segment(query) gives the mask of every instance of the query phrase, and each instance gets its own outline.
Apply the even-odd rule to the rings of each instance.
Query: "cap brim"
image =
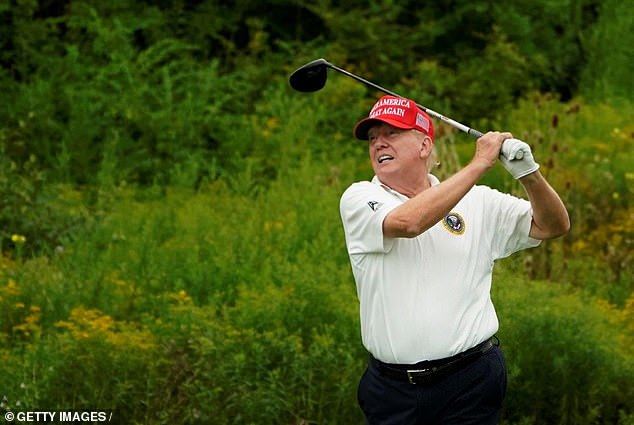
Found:
[[[356,138],[362,140],[368,140],[369,138],[368,133],[371,127],[379,123],[386,123],[395,127],[403,129],[410,129],[415,128],[407,125],[405,125],[399,121],[382,118],[381,119],[368,117],[368,118],[363,119],[356,124],[353,130],[353,133]]]

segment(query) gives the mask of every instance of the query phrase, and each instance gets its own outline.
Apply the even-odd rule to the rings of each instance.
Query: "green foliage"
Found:
[[[585,40],[589,57],[587,66],[583,68],[582,77],[583,83],[581,93],[589,99],[602,99],[616,97],[626,100],[631,100],[631,95],[634,90],[634,84],[631,77],[631,71],[634,67],[634,55],[632,47],[634,46],[634,12],[627,2],[609,0],[602,2],[600,16],[596,24]]]
[[[126,181],[151,183],[157,179],[165,179],[170,166],[195,161],[201,163],[211,158],[210,152],[218,148],[225,132],[241,123],[240,117],[232,116],[245,110],[243,92],[245,86],[235,77],[220,74],[218,60],[200,61],[195,60],[198,48],[173,38],[163,37],[142,50],[137,49],[135,34],[162,22],[152,7],[139,16],[103,16],[93,8],[79,2],[59,24],[68,27],[66,38],[58,41],[55,53],[34,53],[34,58],[42,60],[28,78],[5,104],[2,114],[10,125],[2,143],[9,144],[8,154],[21,161],[34,154],[54,178],[72,182],[110,184]],[[40,39],[24,40],[30,44]],[[226,149],[219,149],[220,158]]]
[[[346,40],[345,45],[336,44],[330,53],[342,65],[387,87],[398,87],[397,92],[419,99],[425,105],[440,111],[437,100],[450,102],[449,107],[442,109],[448,116],[457,116],[468,122],[498,117],[522,95],[533,89],[556,92],[566,99],[577,93],[585,52],[582,35],[597,21],[596,0],[576,1],[532,1],[479,1],[427,2],[423,4],[409,1],[374,1],[361,7],[339,6],[336,2],[322,1],[312,8],[322,19],[333,38]],[[443,71],[439,75],[416,73],[421,64],[433,64]],[[443,86],[446,91],[438,93],[437,86]]]
[[[176,178],[197,184],[214,173],[204,165],[214,161],[216,169],[233,171],[236,159],[248,154],[244,140],[258,140],[246,117],[253,113],[253,107],[304,58],[314,58],[315,52],[388,87],[393,86],[406,95],[419,97],[426,105],[467,122],[496,118],[530,89],[554,90],[566,98],[576,92],[584,53],[580,36],[595,22],[598,4],[593,1],[571,2],[456,2],[450,6],[438,2],[420,5],[407,1],[377,1],[351,7],[326,0],[306,7],[286,0],[271,3],[239,2],[232,8],[214,1],[195,4],[184,2],[74,2],[70,8],[59,2],[20,2],[18,6],[1,9],[7,27],[2,33],[3,52],[0,62],[0,86],[7,98],[0,108],[0,119],[7,125],[1,143],[7,146],[7,154],[21,165],[34,154],[45,172],[58,181],[107,185],[125,181],[148,185]],[[603,34],[610,16],[607,11],[595,38],[617,43],[616,32]],[[182,175],[183,168],[193,167],[195,175]]]
[[[565,289],[536,281],[529,284],[507,272],[497,276],[498,284],[494,293],[501,321],[500,337],[509,363],[509,394],[506,404],[506,420],[512,424],[524,417],[533,419],[531,423],[591,424],[600,423],[617,423],[622,410],[634,397],[631,384],[634,375],[633,358],[634,336],[632,325],[632,298],[623,310],[599,300],[586,299],[573,292],[568,294]]]
[[[247,190],[236,183],[235,189],[221,179],[201,187],[196,192],[157,187],[152,191],[120,189],[100,201],[110,205],[97,222],[71,238],[55,255],[17,261],[4,257],[0,277],[2,359],[0,373],[8,377],[9,404],[19,400],[24,409],[112,409],[119,418],[130,423],[251,423],[255,424],[363,422],[355,400],[357,382],[367,359],[359,340],[357,302],[336,208],[339,194],[358,172],[345,157],[337,167],[326,151],[313,159],[310,154],[284,170],[265,188]],[[633,338],[631,298],[618,307],[567,286],[531,282],[503,263],[497,275],[494,296],[502,324],[501,338],[507,355],[511,378],[505,423],[613,423],[632,414],[630,387]]]
[[[557,93],[566,100],[579,91],[580,75],[578,68],[583,67],[586,51],[583,38],[587,28],[592,27],[597,20],[598,14],[597,9],[600,3],[594,0],[581,0],[545,1],[524,0],[496,2],[493,7],[496,23],[511,42],[525,63],[524,77],[535,84],[532,86],[542,91]],[[531,86],[525,86],[521,92],[525,93]],[[517,66],[505,63],[504,65]]]
[[[83,204],[83,199],[89,195],[70,188],[66,185],[51,185],[46,183],[46,179],[35,156],[31,155],[22,165],[6,156],[4,147],[0,144],[0,245],[3,250],[10,250],[21,256],[54,249],[69,233],[90,221],[90,212]]]
[[[560,194],[568,208],[572,223],[571,232],[559,241],[549,243],[547,249],[525,252],[530,276],[576,282],[595,293],[599,293],[614,302],[622,303],[634,289],[634,263],[631,256],[634,239],[631,228],[634,190],[631,158],[634,146],[634,130],[628,118],[634,112],[631,105],[623,103],[617,106],[590,104],[578,98],[567,104],[561,104],[550,97],[537,94],[522,101],[517,109],[510,113],[504,126],[513,130],[515,135],[533,146],[535,158],[541,164],[541,171]],[[505,178],[503,172],[500,176],[490,175],[485,182],[522,195],[519,185]],[[606,280],[613,284],[606,285]]]
[[[286,78],[298,66],[319,56],[477,128],[508,129],[531,144],[541,169],[569,207],[573,225],[570,235],[498,263],[494,294],[511,378],[504,424],[631,424],[634,413],[632,379],[634,250],[631,158],[634,136],[631,118],[631,11],[613,0],[426,3],[406,1],[336,2],[324,0],[307,5],[281,0],[269,2],[100,2],[86,0],[70,2],[0,1],[0,88],[4,96],[0,106],[0,370],[6,395],[2,410],[21,405],[21,410],[112,409],[124,423],[319,424],[363,423],[354,395],[366,359],[359,339],[357,302],[338,216],[338,198],[349,182],[372,177],[365,144],[352,141],[351,126],[366,113],[378,94],[332,72],[327,86],[316,94],[292,92]],[[437,143],[441,164],[435,173],[444,179],[472,157],[473,142],[453,129],[437,121]],[[522,196],[521,187],[499,166],[481,182]]]
[[[22,343],[22,350],[2,351],[4,356],[20,356],[19,367],[10,369],[15,383],[8,392],[28,406],[107,408],[140,423],[193,423],[212,420],[216,423],[283,423],[303,419],[324,423],[336,423],[338,417],[360,417],[355,401],[347,396],[354,393],[355,379],[363,365],[357,329],[357,305],[337,216],[337,200],[342,186],[320,162],[304,159],[297,169],[264,192],[236,194],[219,180],[196,193],[166,191],[138,200],[123,190],[98,226],[71,241],[49,263],[33,260],[22,263],[6,262],[2,298],[7,314],[2,330],[5,343]],[[113,371],[108,380],[98,378],[101,370]],[[38,372],[26,379],[25,373],[29,370]]]

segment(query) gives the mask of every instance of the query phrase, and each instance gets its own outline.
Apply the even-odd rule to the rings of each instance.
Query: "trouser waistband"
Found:
[[[381,374],[390,378],[415,384],[421,384],[430,382],[443,376],[477,359],[494,345],[491,338],[463,352],[447,358],[428,361],[424,361],[414,364],[394,364],[381,362],[370,355],[370,363],[377,367]]]

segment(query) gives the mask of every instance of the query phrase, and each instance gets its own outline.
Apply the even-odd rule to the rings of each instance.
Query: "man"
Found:
[[[498,329],[498,321],[490,296],[493,262],[521,249],[537,246],[540,241],[565,234],[570,226],[567,212],[560,198],[540,173],[529,146],[506,132],[489,132],[478,139],[474,155],[470,163],[442,183],[428,172],[434,160],[434,130],[430,117],[411,100],[385,95],[373,107],[369,116],[355,125],[355,138],[368,141],[369,155],[375,175],[371,182],[355,182],[342,195],[340,209],[350,260],[359,298],[362,341],[371,358],[360,382],[358,400],[370,425],[497,424],[506,388],[506,371],[503,355],[494,337]],[[475,184],[499,159],[527,191],[528,201]],[[522,160],[514,159],[519,150],[524,154]]]

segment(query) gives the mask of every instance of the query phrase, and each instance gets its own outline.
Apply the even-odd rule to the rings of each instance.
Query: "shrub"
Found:
[[[625,100],[629,100],[634,87],[630,73],[634,63],[634,55],[629,47],[634,41],[631,29],[631,23],[634,16],[632,9],[622,2],[614,0],[608,0],[600,2],[600,15],[598,21],[584,40],[586,49],[588,53],[588,62],[582,72],[581,94],[589,99],[608,99],[617,97]]]
[[[529,283],[506,272],[498,275],[495,293],[501,324],[500,336],[509,366],[509,390],[505,410],[506,423],[513,423],[530,418],[535,423],[588,424],[617,422],[621,412],[631,414],[634,394],[630,383],[634,377],[633,358],[634,336],[631,325],[632,306],[621,309],[596,299],[587,299],[578,292],[570,292],[564,288],[537,281]]]

